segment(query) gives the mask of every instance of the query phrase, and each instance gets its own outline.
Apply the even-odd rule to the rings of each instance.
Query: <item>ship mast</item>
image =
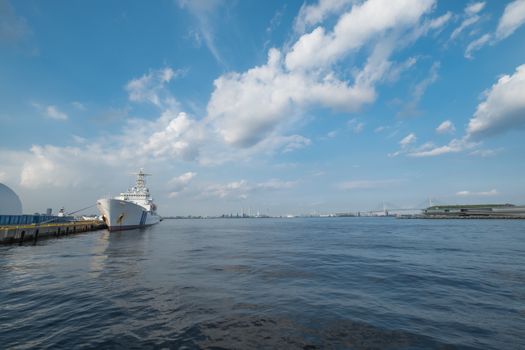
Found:
[[[145,182],[145,176],[151,176],[151,174],[144,173],[144,169],[142,168],[140,168],[139,172],[134,175],[137,175],[136,184],[136,186],[135,186],[138,191],[142,191],[146,189]]]

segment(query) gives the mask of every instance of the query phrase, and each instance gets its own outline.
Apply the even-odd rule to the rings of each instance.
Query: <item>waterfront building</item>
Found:
[[[0,182],[0,225],[4,226],[15,225],[22,225],[37,224],[52,221],[57,223],[56,216],[50,215],[42,215],[38,214],[30,215],[23,215],[22,202],[16,193],[10,188]],[[60,220],[65,221],[72,220],[72,217],[65,217]]]
[[[478,204],[476,205],[438,205],[429,207],[423,210],[423,214],[428,217],[479,217],[502,218],[512,218],[516,217],[521,218],[525,218],[525,206],[519,206],[511,204]]]

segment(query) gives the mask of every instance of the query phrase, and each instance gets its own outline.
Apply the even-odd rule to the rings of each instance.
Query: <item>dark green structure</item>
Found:
[[[455,217],[496,218],[525,218],[525,206],[518,206],[511,204],[479,204],[475,205],[438,205],[429,207],[423,210],[423,214],[428,217]]]

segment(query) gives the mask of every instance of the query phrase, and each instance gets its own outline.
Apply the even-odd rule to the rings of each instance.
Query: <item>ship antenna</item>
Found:
[[[136,184],[136,188],[141,190],[145,188],[145,176],[151,176],[151,174],[144,173],[144,169],[142,168],[140,168],[138,173],[137,173],[133,175],[137,175]]]

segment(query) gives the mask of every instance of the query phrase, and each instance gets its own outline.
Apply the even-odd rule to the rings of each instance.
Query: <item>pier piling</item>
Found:
[[[75,221],[56,223],[22,225],[10,225],[0,226],[0,244],[18,243],[21,244],[26,241],[32,239],[33,243],[36,243],[40,238],[58,237],[75,233],[85,232],[98,230],[106,228],[106,225],[102,222],[90,220],[88,221],[83,220],[81,221]]]

